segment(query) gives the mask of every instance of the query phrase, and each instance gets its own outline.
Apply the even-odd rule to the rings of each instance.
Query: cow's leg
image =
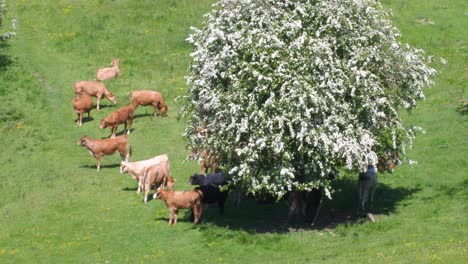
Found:
[[[97,171],[100,171],[100,162],[101,156],[97,155],[96,158],[96,163]]]
[[[132,120],[130,119],[128,120],[127,121],[126,125],[127,135],[130,134],[132,124]],[[128,125],[128,130],[127,127],[127,123]]]
[[[148,183],[145,183],[145,192],[144,201],[146,205],[147,202],[149,191],[151,187]]]
[[[154,103],[153,101],[152,105],[154,110],[154,117],[157,117],[158,103]]]
[[[174,215],[173,224],[177,224],[178,216],[178,211],[180,211],[176,208],[174,211]]]
[[[173,208],[169,208],[169,220],[168,225],[171,225],[172,223],[174,212],[173,213]]]
[[[101,96],[99,95],[97,95],[97,102],[96,100],[97,104],[97,110],[100,111],[100,104]]]
[[[83,113],[82,110],[79,114],[80,118],[79,116],[79,126],[82,126],[83,121],[82,123],[83,117]]]

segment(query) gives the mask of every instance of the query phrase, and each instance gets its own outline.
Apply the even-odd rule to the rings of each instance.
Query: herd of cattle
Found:
[[[174,191],[173,187],[176,181],[170,174],[170,166],[167,154],[159,155],[150,159],[132,162],[128,161],[130,153],[130,147],[128,135],[130,133],[134,112],[137,106],[144,106],[153,105],[155,118],[158,110],[161,116],[166,116],[168,108],[160,92],[149,90],[132,91],[129,96],[129,104],[120,108],[101,120],[99,125],[100,129],[111,128],[111,137],[104,139],[93,139],[83,135],[77,144],[87,149],[91,155],[95,157],[97,171],[99,171],[102,156],[109,155],[119,152],[121,157],[120,173],[129,173],[134,180],[138,181],[137,193],[145,191],[144,202],[147,203],[148,194],[152,188],[156,189],[152,198],[158,198],[164,201],[169,210],[169,224],[177,224],[178,209],[192,208],[192,215],[194,223],[198,223],[202,212],[202,203],[217,203],[220,209],[220,214],[224,213],[224,204],[227,198],[227,191],[221,191],[220,186],[225,185],[226,181],[221,173],[214,173],[214,167],[212,167],[213,173],[205,176],[205,167],[202,162],[202,174],[195,174],[190,177],[190,184],[200,186],[190,191]],[[77,125],[82,126],[84,113],[90,116],[90,112],[94,107],[91,97],[96,97],[97,110],[100,111],[100,99],[105,98],[116,105],[116,98],[106,87],[102,81],[120,76],[119,58],[113,60],[112,67],[97,70],[95,81],[84,81],[76,82],[73,87],[75,98],[72,102],[77,116]],[[124,135],[116,136],[117,127],[121,124],[125,124]]]

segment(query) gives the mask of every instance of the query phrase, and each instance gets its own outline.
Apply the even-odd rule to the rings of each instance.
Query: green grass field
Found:
[[[403,34],[402,40],[435,56],[434,66],[438,71],[434,86],[426,90],[426,98],[412,114],[403,113],[406,125],[422,126],[427,133],[420,133],[408,153],[410,158],[419,162],[416,166],[401,165],[393,174],[381,174],[374,207],[376,223],[347,221],[357,205],[356,175],[345,175],[337,181],[333,200],[326,201],[317,228],[289,232],[287,225],[287,207],[286,203],[262,204],[244,199],[240,209],[234,208],[231,195],[224,217],[220,217],[216,208],[210,208],[204,212],[202,224],[195,226],[188,221],[189,211],[181,211],[178,225],[167,226],[168,211],[160,200],[152,200],[145,206],[142,195],[135,192],[137,184],[128,174],[119,174],[119,155],[104,156],[100,173],[96,172],[94,158],[75,143],[84,134],[96,138],[107,137],[111,131],[98,129],[98,122],[112,111],[128,103],[127,95],[131,90],[152,89],[161,91],[169,106],[169,118],[153,118],[151,107],[138,107],[130,136],[133,150],[132,162],[167,152],[171,162],[171,172],[177,180],[176,190],[190,189],[187,178],[200,169],[195,162],[183,162],[187,153],[181,136],[185,123],[177,118],[179,104],[173,100],[187,89],[184,78],[190,62],[190,48],[185,40],[192,26],[199,26],[214,0],[142,0],[136,1],[114,0],[85,0],[81,1],[53,0],[10,0],[8,18],[17,18],[17,37],[0,49],[0,160],[0,263],[121,263],[323,263],[468,263],[467,219],[468,147],[467,115],[458,111],[467,92],[468,20],[466,1],[454,0],[383,0],[384,7],[393,9],[393,21]],[[104,99],[101,111],[92,110],[92,118],[79,127],[73,122],[76,117],[71,103],[73,82],[81,80],[93,80],[97,69],[109,65],[114,57],[120,57],[121,78],[105,81],[106,85],[117,97],[117,106]],[[439,62],[439,56],[449,61],[445,66]]]

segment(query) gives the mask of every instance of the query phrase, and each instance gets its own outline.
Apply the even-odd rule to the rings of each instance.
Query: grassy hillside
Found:
[[[419,135],[409,153],[410,158],[419,163],[415,166],[402,165],[392,174],[382,174],[376,194],[375,209],[377,223],[346,221],[357,205],[356,175],[344,175],[338,182],[334,199],[325,203],[318,228],[289,232],[286,224],[286,204],[260,204],[246,199],[237,210],[229,200],[224,218],[219,216],[215,207],[205,211],[202,224],[194,227],[188,220],[188,211],[180,212],[181,221],[175,226],[167,226],[168,211],[161,201],[142,202],[143,196],[135,193],[137,183],[118,171],[119,155],[103,157],[100,173],[95,171],[95,159],[75,143],[84,133],[93,138],[107,137],[111,131],[98,129],[98,122],[112,111],[126,104],[129,91],[140,89],[160,90],[169,105],[169,118],[153,118],[151,107],[139,107],[130,137],[133,149],[132,162],[168,152],[171,163],[171,172],[177,180],[176,189],[183,190],[191,188],[187,183],[188,176],[200,169],[195,162],[182,163],[187,153],[181,136],[184,126],[184,120],[177,120],[178,104],[173,100],[186,89],[184,77],[190,61],[189,56],[190,48],[185,41],[191,26],[200,25],[204,14],[210,11],[213,0],[141,0],[137,1],[111,0],[56,1],[52,0],[9,0],[9,17],[17,19],[17,37],[0,49],[0,138],[2,167],[0,171],[0,263],[42,262],[47,263],[87,262],[96,263],[112,262],[209,263],[303,263],[408,262],[467,263],[467,147],[467,117],[458,111],[462,94],[467,94],[467,25],[465,1],[423,1],[385,0],[383,5],[394,10],[393,20],[403,35],[402,40],[448,61],[446,66],[437,61],[433,64],[439,72],[433,87],[426,90],[426,98],[412,114],[403,113],[406,124],[424,127],[426,132]],[[122,76],[104,83],[117,97],[117,106],[104,99],[101,111],[92,110],[92,118],[79,127],[73,121],[76,117],[71,104],[73,82],[81,80],[94,80],[96,69],[109,65],[114,57],[120,58]]]

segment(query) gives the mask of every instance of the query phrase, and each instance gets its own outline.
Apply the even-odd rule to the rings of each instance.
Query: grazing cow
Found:
[[[130,148],[129,141],[127,135],[117,137],[109,139],[92,139],[84,135],[76,144],[84,147],[88,150],[90,154],[96,158],[96,163],[97,171],[101,170],[100,169],[100,161],[102,156],[107,155],[111,155],[118,151],[121,157],[121,161],[127,161],[130,153]]]
[[[195,185],[203,186],[210,185],[214,185],[218,186],[221,185],[225,185],[227,182],[224,178],[222,173],[214,173],[212,174],[205,175],[201,174],[194,174],[190,177],[189,182],[190,184]]]
[[[169,167],[169,160],[167,154],[163,154],[163,155],[156,156],[150,159],[133,162],[122,162],[120,168],[120,173],[125,173],[129,172],[133,179],[134,179],[138,181],[138,186],[137,193],[140,193],[143,187],[143,178],[146,167],[159,163],[168,163],[167,167]]]
[[[112,67],[108,68],[102,68],[97,71],[96,76],[96,81],[101,81],[109,79],[118,77],[120,75],[119,62],[119,58],[115,58],[112,62]]]
[[[194,224],[198,224],[200,217],[202,213],[202,209],[201,202],[203,194],[199,190],[183,191],[173,191],[163,190],[163,188],[159,188],[157,191],[157,198],[163,200],[169,210],[169,225],[173,224],[177,224],[178,213],[179,209],[183,209],[192,208],[194,217]]]
[[[80,93],[85,93],[91,96],[93,96],[97,98],[97,109],[99,112],[100,108],[100,101],[102,97],[106,98],[115,105],[116,103],[116,99],[114,95],[106,88],[104,84],[99,82],[93,81],[82,81],[78,82],[74,82],[74,90],[75,94]]]
[[[373,165],[368,165],[367,170],[359,174],[358,184],[359,190],[359,209],[365,212],[369,210],[371,203],[372,205],[374,193],[378,182],[377,176],[377,172]],[[370,202],[369,200],[370,197]]]
[[[105,118],[100,121],[100,128],[103,129],[109,127],[111,128],[111,137],[115,137],[116,136],[116,132],[118,125],[124,123],[125,127],[123,132],[129,134],[130,132],[133,119],[134,109],[132,105],[128,105],[123,107],[122,107],[117,110],[113,112]],[[127,128],[128,125],[128,130]]]
[[[154,109],[154,115],[156,118],[156,110],[158,109],[160,113],[161,116],[166,116],[166,115],[168,108],[164,101],[162,96],[159,92],[150,90],[141,90],[139,91],[135,91],[131,92],[129,96],[130,102],[136,110],[137,105],[141,105],[143,106],[152,105]]]
[[[76,123],[80,126],[82,126],[82,122],[84,113],[88,113],[88,117],[90,117],[90,111],[92,110],[93,106],[93,102],[91,98],[88,94],[82,93],[78,93],[80,94],[76,94],[76,96],[74,100],[72,100],[75,112],[77,113],[77,119]]]
[[[153,165],[149,166],[144,169],[143,182],[143,188],[145,192],[144,201],[147,204],[147,197],[150,190],[153,185],[154,185],[156,189],[156,185],[160,185],[158,187],[167,187],[172,190],[173,186],[175,183],[175,179],[169,175],[169,162],[160,162]],[[153,198],[156,198],[156,191],[153,196]]]

